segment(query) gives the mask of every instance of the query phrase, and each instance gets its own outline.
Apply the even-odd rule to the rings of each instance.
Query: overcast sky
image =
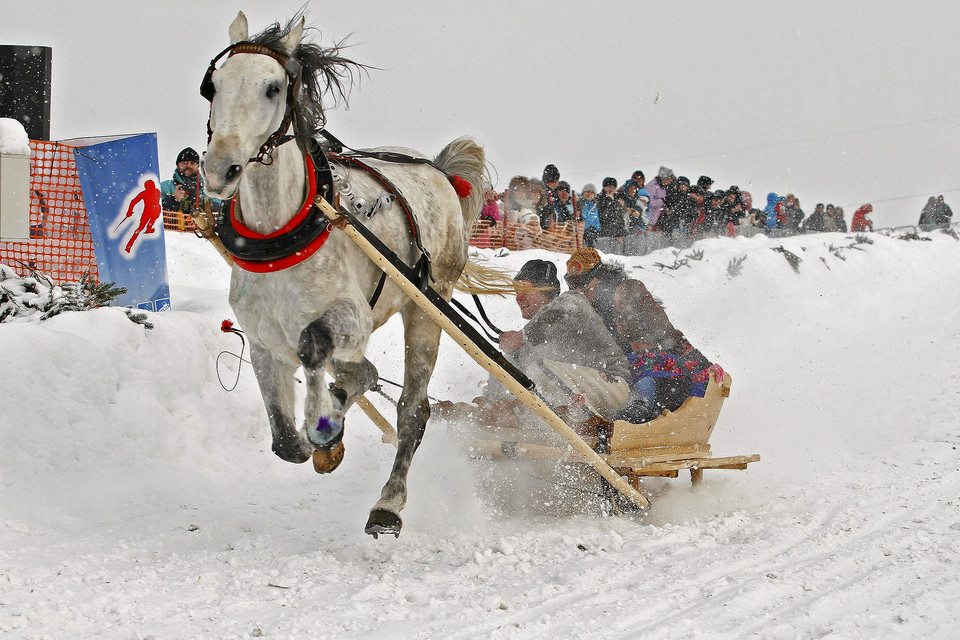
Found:
[[[320,29],[313,37],[324,45],[348,37],[352,58],[377,68],[352,92],[349,110],[329,108],[327,127],[350,146],[405,145],[432,155],[453,138],[467,133],[484,143],[499,189],[517,173],[539,177],[545,163],[554,162],[577,190],[610,174],[622,181],[638,167],[651,177],[662,164],[694,180],[701,174],[711,174],[723,188],[736,183],[762,202],[769,191],[796,193],[808,214],[817,202],[841,203],[849,213],[861,203],[874,202],[877,226],[915,223],[927,196],[941,194],[960,213],[960,2],[731,1],[719,2],[459,2],[432,0],[412,2],[320,2],[307,2],[308,23]],[[0,43],[44,45],[53,47],[52,138],[158,132],[161,176],[168,177],[181,147],[204,148],[207,106],[197,89],[208,61],[228,43],[227,27],[240,8],[248,15],[252,32],[289,17],[304,1],[169,0],[164,2],[0,0]]]

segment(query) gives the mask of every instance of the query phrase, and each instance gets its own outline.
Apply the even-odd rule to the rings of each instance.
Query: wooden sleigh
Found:
[[[760,460],[760,455],[713,457],[709,441],[719,416],[724,400],[729,396],[732,383],[731,375],[725,372],[722,384],[711,377],[703,397],[690,397],[674,412],[666,411],[659,417],[647,423],[635,424],[620,420],[603,424],[596,434],[583,434],[584,439],[616,473],[630,481],[631,485],[639,490],[641,477],[678,477],[680,471],[689,470],[693,485],[701,483],[704,469],[746,469],[748,464]],[[473,440],[471,448],[475,457],[490,459],[518,458],[573,463],[582,461],[556,434],[537,425],[523,428],[488,426],[485,434]]]

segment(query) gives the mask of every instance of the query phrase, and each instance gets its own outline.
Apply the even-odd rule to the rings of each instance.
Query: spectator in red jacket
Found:
[[[873,223],[868,216],[873,210],[872,204],[868,203],[858,208],[854,213],[851,224],[851,231],[856,232],[873,231]]]

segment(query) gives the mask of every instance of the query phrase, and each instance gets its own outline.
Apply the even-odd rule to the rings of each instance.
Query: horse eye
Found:
[[[266,96],[268,99],[272,99],[276,97],[280,92],[281,89],[278,83],[273,83],[268,86],[266,92]]]

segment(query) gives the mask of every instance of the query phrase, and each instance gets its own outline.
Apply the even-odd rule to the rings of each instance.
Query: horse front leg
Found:
[[[397,424],[398,446],[394,464],[389,478],[382,490],[381,498],[372,509],[364,531],[376,538],[380,534],[392,534],[399,537],[402,522],[399,514],[405,505],[407,497],[407,475],[415,452],[421,443],[430,414],[430,409],[427,397],[428,384],[436,364],[441,330],[429,317],[411,303],[402,310],[405,327],[405,361],[404,386],[399,400]]]
[[[307,390],[303,428],[306,437],[313,446],[315,469],[320,473],[328,473],[336,469],[342,460],[344,449],[342,441],[344,422],[343,414],[352,398],[341,388],[327,389],[325,385],[326,368],[331,362],[335,353],[360,358],[373,325],[368,306],[351,300],[342,300],[334,303],[318,318],[305,327],[301,333],[297,353],[306,374]]]
[[[290,462],[301,463],[310,458],[313,448],[298,432],[295,425],[294,367],[275,357],[269,350],[255,342],[251,342],[251,359],[271,427],[273,452],[282,459]]]

